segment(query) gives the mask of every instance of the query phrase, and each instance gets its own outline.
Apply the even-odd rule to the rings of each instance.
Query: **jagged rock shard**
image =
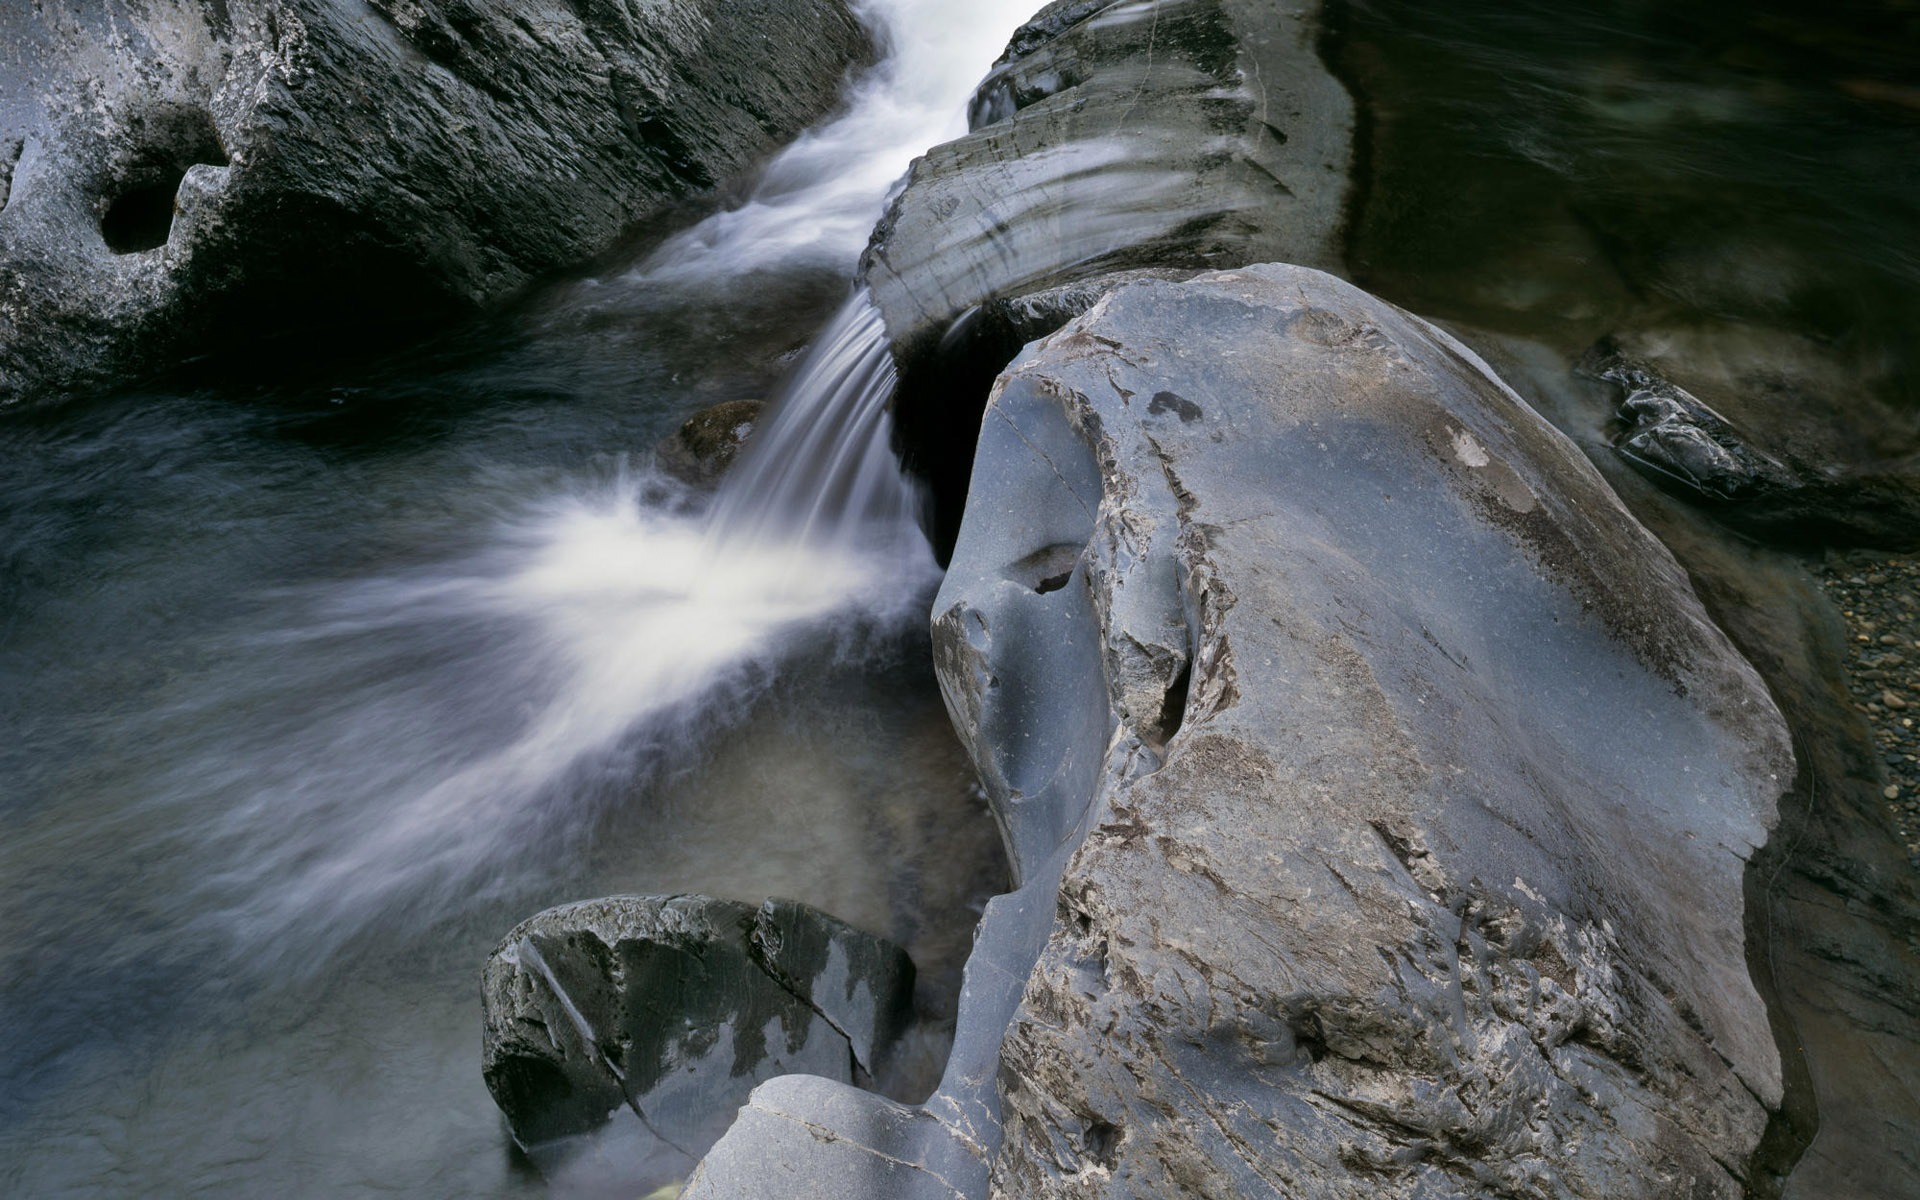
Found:
[[[604,251],[630,223],[672,199],[714,187],[836,104],[848,68],[870,57],[870,42],[843,0],[691,0],[638,4],[516,0],[12,0],[0,5],[0,405],[113,381],[165,358],[270,331],[350,336],[495,300],[541,273]]]
[[[1816,464],[1789,450],[1771,454],[1714,408],[1661,374],[1655,367],[1622,351],[1613,339],[1605,339],[1582,357],[1580,372],[1619,387],[1622,395],[1613,446],[1621,456],[1663,488],[1711,508],[1723,521],[1763,537],[1792,542],[1863,544],[1898,549],[1920,545],[1920,455],[1902,462],[1862,465]]]
[[[1676,562],[1626,511],[1579,452],[1445,333],[1333,278],[1301,267],[1264,267],[1120,287],[1010,367],[987,410],[965,525],[933,618],[942,684],[1020,865],[1023,890],[989,908],[978,943],[998,964],[969,974],[954,1067],[919,1115],[827,1086],[761,1088],[734,1136],[717,1145],[688,1196],[753,1196],[743,1164],[781,1161],[783,1195],[828,1195],[795,1181],[842,1180],[837,1196],[1438,1196],[1735,1197],[1782,1090],[1778,1054],[1745,961],[1743,871],[1794,771],[1785,728],[1758,677],[1708,621]],[[980,1069],[980,1011],[1020,940],[1020,911],[1044,919],[1012,1018],[991,1031],[993,1069]],[[855,1189],[846,1159],[860,1154],[904,1173],[912,1187]]]
[[[801,904],[773,899],[759,907],[698,896],[627,897],[573,903],[537,915],[511,932],[488,962],[482,979],[485,1020],[484,1075],[517,1140],[549,1177],[576,1190],[633,1195],[684,1177],[728,1125],[756,1082],[797,1071],[846,1082],[871,1076],[910,1018],[914,970],[902,950]]]

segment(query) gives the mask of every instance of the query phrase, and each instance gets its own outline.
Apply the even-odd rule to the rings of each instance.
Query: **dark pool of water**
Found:
[[[1475,329],[1539,340],[1570,359],[1605,334],[1639,334],[1695,362],[1761,362],[1795,392],[1786,402],[1813,413],[1794,435],[1817,438],[1844,462],[1894,458],[1920,448],[1920,6],[1902,0],[1667,4],[1617,0],[1588,4],[1342,0],[1334,6],[1336,60],[1370,112],[1350,261],[1357,282],[1413,310]],[[1761,400],[1717,397],[1766,426],[1792,423]]]

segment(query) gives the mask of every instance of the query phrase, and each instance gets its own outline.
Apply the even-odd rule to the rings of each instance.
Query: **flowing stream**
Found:
[[[0,699],[12,737],[0,753],[0,912],[13,932],[0,952],[0,1195],[489,1196],[544,1191],[509,1145],[479,1076],[478,968],[515,922],[555,902],[625,891],[794,896],[905,944],[923,968],[921,1007],[935,1027],[950,1011],[977,907],[1005,882],[997,842],[931,682],[923,621],[937,572],[888,441],[892,364],[876,314],[846,283],[887,192],[914,154],[962,130],[967,96],[1029,4],[875,0],[860,7],[885,50],[840,113],[767,163],[743,205],[637,247],[628,267],[555,287],[517,312],[416,351],[305,386],[250,389],[224,383],[108,397],[0,424],[8,500],[0,513]],[[770,393],[775,403],[717,497],[694,494],[653,466],[651,447],[702,404]]]

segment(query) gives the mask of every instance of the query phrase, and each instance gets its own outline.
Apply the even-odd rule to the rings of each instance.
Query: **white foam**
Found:
[[[884,60],[856,82],[842,116],[806,133],[772,160],[746,204],[715,215],[666,241],[634,271],[633,277],[651,282],[715,278],[810,262],[851,265],[865,245],[890,190],[917,155],[964,132],[967,100],[1012,33],[1031,12],[1036,0],[867,0],[855,8],[883,45]]]

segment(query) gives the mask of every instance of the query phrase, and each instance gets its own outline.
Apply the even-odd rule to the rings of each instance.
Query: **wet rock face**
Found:
[[[945,500],[963,495],[981,397],[1023,340],[1007,345],[994,303],[1127,270],[1215,268],[1275,260],[1337,267],[1352,127],[1352,102],[1315,53],[1317,2],[1235,0],[1056,0],[1020,29],[973,99],[969,135],[933,149],[916,161],[863,258],[862,275],[883,315],[902,374],[895,413],[910,462],[935,485],[939,544],[949,543],[959,512]]]
[[[845,1082],[865,1081],[885,1066],[887,1053],[910,1019],[914,969],[900,949],[795,902],[771,900],[759,907],[697,896],[608,898],[549,909],[513,930],[490,959],[483,975],[485,1022],[484,1076],[519,1142],[549,1177],[576,1188],[638,1194],[684,1176],[724,1131],[756,1082],[795,1071]]]
[[[1790,442],[1770,451],[1701,399],[1610,340],[1595,347],[1582,359],[1581,372],[1621,388],[1615,451],[1660,486],[1708,508],[1727,523],[1777,542],[1820,545],[1831,541],[1899,549],[1920,546],[1920,462],[1845,467],[1814,445],[1795,447]]]
[[[462,311],[506,294],[539,273],[602,251],[626,225],[672,198],[709,188],[824,113],[837,99],[846,71],[871,49],[842,0],[707,0],[635,6],[550,0],[53,0],[0,6],[0,404],[108,382],[177,354],[224,348],[260,332],[346,337]]]
[[[1755,673],[1708,621],[1677,563],[1624,509],[1581,454],[1444,333],[1331,277],[1299,267],[1267,266],[1121,287],[1018,359],[997,386],[983,424],[966,521],[934,613],[937,663],[955,723],[976,761],[1016,864],[1019,889],[988,907],[970,964],[954,1058],[939,1094],[910,1111],[821,1083],[764,1086],[695,1178],[690,1197],[742,1196],[778,1162],[806,1196],[1153,1195],[1739,1197],[1782,1092],[1780,1060],[1745,958],[1743,872],[1795,771],[1783,723]]]
[[[732,400],[709,406],[691,416],[657,448],[657,459],[662,468],[688,485],[702,488],[714,486],[729,468],[752,432],[764,406],[757,400]]]

